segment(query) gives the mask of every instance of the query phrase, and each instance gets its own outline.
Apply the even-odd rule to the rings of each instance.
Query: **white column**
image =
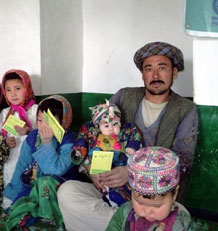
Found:
[[[202,38],[198,37],[193,39],[193,67],[194,93],[193,95],[195,104],[204,105],[218,106],[218,38]]]

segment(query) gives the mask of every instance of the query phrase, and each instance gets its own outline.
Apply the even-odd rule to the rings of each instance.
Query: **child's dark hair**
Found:
[[[154,199],[155,197],[156,196],[160,194],[149,195],[138,194],[141,195],[143,198],[148,199]],[[165,193],[161,194],[160,195],[160,196],[164,196],[168,193],[171,192],[173,196],[174,195],[175,195],[177,187],[175,187],[169,191]]]
[[[41,104],[40,103],[38,107],[37,116],[38,116],[39,111],[43,112],[45,111],[46,113],[48,109],[50,110],[53,115],[58,117],[61,125],[63,117],[63,104],[59,101],[55,99],[51,98],[49,99],[44,100]]]
[[[21,77],[16,73],[14,72],[10,73],[9,73],[5,75],[4,84],[5,84],[7,80],[12,80],[17,79],[22,81]],[[5,87],[4,85],[3,87]]]

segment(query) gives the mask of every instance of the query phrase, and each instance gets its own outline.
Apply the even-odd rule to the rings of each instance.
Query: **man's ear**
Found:
[[[177,67],[173,67],[173,79],[176,79],[178,74],[178,70]]]
[[[175,201],[177,197],[179,188],[180,186],[178,184],[175,190],[175,194],[173,196],[173,200]]]

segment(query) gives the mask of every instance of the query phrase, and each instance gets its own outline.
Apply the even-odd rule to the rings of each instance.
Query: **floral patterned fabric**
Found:
[[[5,162],[8,158],[10,151],[8,146],[6,145],[5,140],[4,140],[2,135],[0,135],[0,203],[2,203],[2,192],[4,188],[3,171],[3,167]]]
[[[112,151],[118,151],[118,149],[124,153],[126,148],[132,148],[137,151],[141,146],[142,138],[140,133],[134,123],[130,123],[123,126],[118,136],[109,137],[101,136],[99,128],[95,127],[92,122],[88,122],[82,126],[79,132],[77,141],[75,143],[74,150],[72,153],[71,157],[74,164],[79,164],[85,160],[85,164],[90,164],[90,160],[91,152],[88,157],[89,150],[98,147],[103,150]],[[116,166],[124,165],[122,159],[119,165],[119,161],[116,154],[115,156],[114,154],[113,165]]]
[[[10,230],[15,227],[22,230],[30,224],[35,221],[38,217],[46,219],[50,224],[55,226],[58,230],[64,230],[64,225],[61,213],[58,206],[57,197],[57,189],[60,184],[57,180],[50,176],[44,176],[35,181],[32,189],[29,195],[23,197],[18,200],[10,207],[10,211],[8,215],[5,219],[4,223],[6,230]]]
[[[117,136],[115,135],[109,136],[105,136],[101,134],[99,128],[96,128],[92,122],[90,122],[83,125],[79,133],[78,138],[75,144],[74,149],[71,156],[74,164],[78,164],[83,163],[87,165],[91,164],[92,155],[94,150],[113,151],[114,153],[112,164],[112,167],[121,166],[126,166],[128,157],[125,152],[125,148],[131,148],[137,151],[141,147],[141,143],[142,139],[141,135],[134,123],[130,123],[123,126],[120,132]],[[128,183],[124,186],[110,189],[107,195],[103,195],[103,199],[111,205],[116,207],[121,205],[131,198],[131,191]]]

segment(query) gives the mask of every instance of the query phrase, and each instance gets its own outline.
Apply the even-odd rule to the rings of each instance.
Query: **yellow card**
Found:
[[[12,115],[10,115],[5,123],[2,128],[9,132],[13,135],[18,135],[18,133],[14,128],[15,125],[17,125],[21,127],[24,127],[25,123],[24,121],[19,119]]]
[[[54,135],[57,139],[59,142],[60,143],[61,143],[64,135],[65,131],[53,115],[49,109],[48,108],[48,113],[44,112],[45,118],[46,121],[49,126],[52,130]]]
[[[90,174],[96,174],[106,172],[111,170],[112,163],[114,152],[108,151],[94,151],[93,153],[91,165]]]

